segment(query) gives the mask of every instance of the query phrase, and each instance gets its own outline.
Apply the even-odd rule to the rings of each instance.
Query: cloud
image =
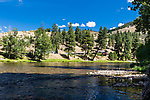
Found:
[[[17,0],[21,3],[24,1],[21,0]]]
[[[8,28],[6,26],[2,26],[6,29]]]
[[[68,22],[67,26],[69,27],[71,23],[72,22]]]
[[[128,6],[128,10],[131,10],[130,6],[129,8]]]
[[[62,19],[64,21],[67,19]]]
[[[81,26],[78,24],[80,23],[76,23],[71,25],[74,27]]]
[[[121,7],[121,11],[122,10],[125,8]]]
[[[0,25],[0,31],[2,31],[2,27]]]
[[[74,27],[80,26],[79,23],[73,23],[71,24],[73,28]],[[68,27],[69,27],[71,22],[68,22]]]
[[[115,27],[111,28],[109,29],[111,30],[117,28]]]
[[[131,3],[135,0],[128,0],[128,3]]]
[[[86,26],[91,27],[95,27],[96,25],[96,23],[92,21],[93,22],[88,21],[90,22],[86,23]]]
[[[84,25],[82,22],[81,27],[85,27],[85,23]]]
[[[123,26],[124,24],[123,23],[119,23],[118,26],[119,27]]]
[[[63,25],[61,26],[57,26],[60,28],[65,28],[67,26]]]
[[[11,0],[0,0],[0,2],[9,2]]]

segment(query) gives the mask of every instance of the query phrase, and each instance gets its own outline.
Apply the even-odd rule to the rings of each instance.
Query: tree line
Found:
[[[65,45],[66,48],[64,50],[66,53],[68,58],[72,55],[76,55],[75,47],[78,46],[81,48],[84,53],[84,54],[79,56],[83,58],[83,59],[88,60],[94,60],[97,55],[101,53],[100,50],[110,49],[113,52],[110,52],[109,57],[110,60],[131,60],[136,58],[136,51],[140,43],[139,34],[137,33],[131,33],[130,31],[126,32],[118,32],[113,34],[109,33],[106,27],[101,27],[97,36],[93,36],[95,35],[93,33],[92,35],[90,30],[81,30],[78,26],[74,32],[73,28],[71,24],[69,26],[69,30],[67,31],[63,28],[62,32],[55,23],[54,23],[51,30],[51,28],[45,29],[43,27],[39,28],[34,32],[34,36],[29,36],[31,37],[24,36],[24,38],[19,38],[18,36],[18,32],[16,28],[11,32],[9,32],[7,36],[3,36],[2,41],[3,48],[4,52],[4,56],[10,59],[13,59],[22,58],[25,56],[30,57],[31,59],[40,61],[42,59],[46,59],[47,56],[52,52],[57,54],[60,49],[60,45]],[[32,50],[28,52],[26,50],[27,47],[31,46],[32,45],[33,50]],[[51,35],[50,33],[46,32],[51,32]]]

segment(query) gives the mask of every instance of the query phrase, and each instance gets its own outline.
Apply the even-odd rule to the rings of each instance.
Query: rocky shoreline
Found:
[[[123,78],[131,78],[129,79],[134,78],[139,79],[143,79],[147,78],[147,75],[145,74],[139,73],[141,72],[133,71],[119,70],[100,70],[98,71],[88,72],[87,75],[99,75],[112,77]]]
[[[144,82],[146,83],[145,84],[142,95],[143,100],[150,100],[150,66],[149,69],[147,71],[147,76],[148,80]]]

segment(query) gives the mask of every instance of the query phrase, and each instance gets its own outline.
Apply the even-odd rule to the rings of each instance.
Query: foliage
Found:
[[[79,43],[80,38],[81,30],[80,30],[78,25],[75,31],[76,38],[76,42],[77,40]]]
[[[124,52],[125,60],[131,60],[131,52],[132,44],[132,40],[131,33],[129,32],[125,32],[125,43]]]
[[[60,30],[58,30],[58,28],[56,24],[54,23],[55,24],[51,27],[53,27],[50,39],[51,39],[52,45],[52,49],[56,52],[54,53],[58,53],[58,51],[60,44],[62,41],[61,40],[61,36],[62,38]]]
[[[62,31],[62,44],[66,43],[65,42],[66,36],[67,33],[65,29]]]
[[[67,32],[65,42],[67,43],[65,44],[66,46],[65,50],[68,54],[68,59],[70,55],[72,52],[75,52],[75,48],[76,44],[75,39],[75,35],[74,31],[72,27],[72,25],[69,26],[69,31]]]
[[[108,32],[106,27],[104,27],[104,30],[101,26],[100,29],[97,40],[96,41],[98,44],[100,49],[106,49],[107,39],[107,32]]]
[[[139,11],[139,15],[140,15],[134,22],[135,26],[136,24],[136,29],[139,33],[140,32],[146,33],[146,30],[150,35],[150,1],[148,0],[135,0],[132,2],[133,8],[132,6],[132,10],[136,11],[137,9]]]
[[[109,59],[112,60],[117,60],[117,56],[116,52],[112,53],[111,51],[109,54]]]
[[[2,43],[3,41],[3,50],[5,50],[6,55],[5,56],[10,59],[22,58],[23,56],[24,54],[25,56],[25,51],[26,45],[27,45],[25,40],[23,39],[21,39],[17,36],[18,32],[16,28],[14,28],[12,32],[10,32],[8,36],[3,36]]]
[[[117,35],[116,33],[115,38],[116,43],[115,44],[115,48],[118,58],[119,61],[121,57],[121,54],[120,54],[122,51],[123,46],[122,43],[122,38],[121,34],[117,31]]]
[[[51,44],[50,37],[49,38],[48,33],[47,35],[45,29],[41,28],[37,28],[39,29],[34,32],[35,38],[35,43],[34,41],[35,45],[34,43],[35,47],[35,52],[34,53],[35,59],[39,60],[44,59],[45,59],[45,56],[48,55],[51,48]]]
[[[87,57],[87,55],[88,55],[90,50],[92,50],[92,48],[94,45],[94,38],[91,34],[89,30],[87,30],[87,31],[82,33],[82,42],[80,44],[82,48],[83,51],[85,51],[85,57]]]

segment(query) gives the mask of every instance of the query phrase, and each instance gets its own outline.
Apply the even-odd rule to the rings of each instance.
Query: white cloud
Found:
[[[2,26],[6,29],[8,28],[6,26]]]
[[[69,27],[71,23],[72,22],[68,22],[68,25],[67,26]]]
[[[67,19],[62,19],[64,21]]]
[[[124,24],[123,23],[119,23],[118,26],[119,27],[123,26]]]
[[[9,2],[11,0],[0,0],[0,2]]]
[[[84,25],[82,22],[81,27],[85,27],[85,23]]]
[[[81,26],[78,24],[80,23],[76,23],[71,25],[74,27]]]
[[[24,1],[20,0],[18,1],[21,3]]]
[[[115,27],[111,28],[109,29],[111,30],[117,28]]]
[[[61,26],[57,26],[60,28],[65,28],[67,26],[63,25]]]
[[[130,6],[129,8],[128,6],[128,10],[131,10]]]
[[[2,31],[2,27],[0,25],[0,31]]]
[[[121,11],[122,10],[125,8],[121,7]]]
[[[132,3],[134,0],[128,0],[128,2]]]
[[[86,26],[91,27],[95,27],[96,25],[96,23],[92,21],[93,22],[90,22],[86,23]]]

